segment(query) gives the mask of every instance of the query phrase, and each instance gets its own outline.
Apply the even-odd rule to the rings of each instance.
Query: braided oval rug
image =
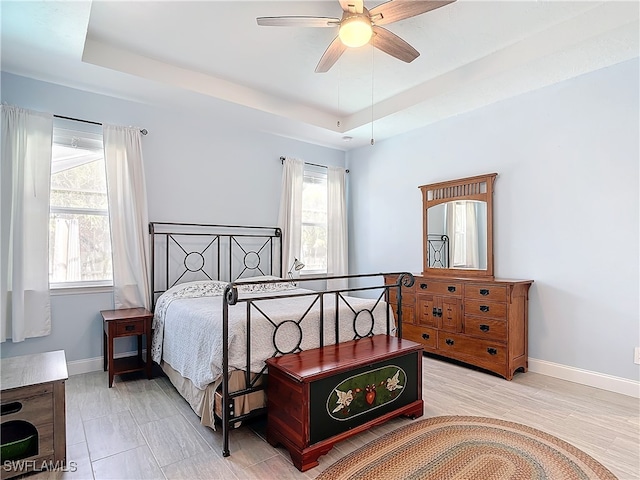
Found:
[[[616,480],[615,476],[607,468],[587,454],[567,442],[536,429],[520,424],[491,418],[467,416],[441,416],[418,421],[389,433],[347,455],[319,475],[315,480],[380,480],[384,479],[447,480],[536,480],[540,479],[555,480]]]

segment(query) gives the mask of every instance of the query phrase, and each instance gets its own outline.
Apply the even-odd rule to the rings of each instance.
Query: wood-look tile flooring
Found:
[[[288,454],[282,447],[273,448],[249,426],[242,426],[231,433],[230,443],[231,455],[223,459],[221,453],[221,433],[200,425],[198,418],[165,377],[159,376],[150,381],[139,376],[116,377],[113,388],[109,389],[106,372],[95,372],[70,377],[66,385],[67,413],[67,459],[76,465],[76,472],[46,472],[29,475],[29,479],[214,479],[311,479],[341,457],[377,437],[412,421],[408,419],[396,419],[338,444],[328,455],[321,457],[319,466],[302,474],[293,466]],[[591,455],[607,467],[622,480],[640,480],[640,403],[637,399],[533,373],[519,373],[510,381],[443,361],[424,357],[423,362],[423,396],[425,403],[425,417],[444,415],[473,415],[494,417],[529,425],[564,439]]]

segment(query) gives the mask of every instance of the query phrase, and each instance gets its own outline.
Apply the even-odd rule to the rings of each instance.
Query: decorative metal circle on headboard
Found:
[[[298,350],[300,347],[303,335],[302,329],[296,321],[290,320],[286,320],[275,327],[272,341],[277,353],[284,354],[292,353]],[[289,345],[280,345],[280,343],[286,343]],[[294,340],[296,333],[298,338]],[[293,345],[292,349],[287,347]]]
[[[374,323],[374,319],[372,311],[367,309],[362,310],[358,311],[353,320],[353,330],[356,335],[361,338],[373,335]],[[360,331],[359,324],[365,323],[367,314],[368,315],[369,323],[368,331],[364,334],[361,334]],[[360,316],[360,321],[358,320]]]
[[[193,251],[189,253],[184,257],[184,265],[187,270],[191,272],[201,271],[205,264],[204,256],[199,252]]]
[[[258,253],[254,251],[250,251],[245,253],[244,260],[244,265],[247,269],[254,270],[258,268],[260,264],[261,259]]]

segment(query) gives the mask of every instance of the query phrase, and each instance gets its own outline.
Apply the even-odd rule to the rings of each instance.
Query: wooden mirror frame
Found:
[[[493,234],[493,199],[494,183],[498,173],[493,173],[424,185],[419,187],[422,193],[423,203],[423,275],[448,277],[494,279]],[[428,209],[436,205],[457,200],[473,200],[486,202],[487,208],[487,270],[472,269],[438,268],[429,267],[428,229]]]

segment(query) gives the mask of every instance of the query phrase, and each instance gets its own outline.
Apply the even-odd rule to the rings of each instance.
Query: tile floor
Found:
[[[75,472],[44,472],[25,476],[31,480],[50,479],[227,479],[311,479],[341,457],[377,437],[412,420],[396,419],[338,444],[326,456],[320,457],[320,465],[304,473],[299,472],[292,464],[286,449],[272,447],[250,427],[245,425],[233,431],[230,440],[231,457],[221,457],[221,433],[201,426],[197,417],[164,376],[159,375],[151,381],[139,376],[116,377],[113,388],[107,388],[107,374],[101,371],[70,377],[66,385],[67,413],[67,460],[76,466]],[[423,361],[425,417],[444,415],[481,415],[523,423],[555,435],[584,450],[606,466],[622,480],[640,480],[640,400],[534,373],[520,373],[511,381],[443,361],[425,357]]]

